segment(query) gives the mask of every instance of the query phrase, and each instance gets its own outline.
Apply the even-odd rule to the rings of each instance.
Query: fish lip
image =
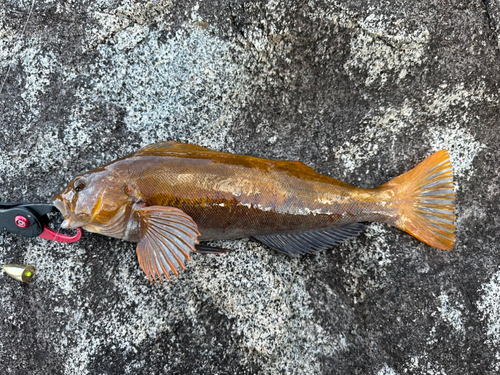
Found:
[[[74,229],[78,228],[82,226],[79,222],[78,225],[73,219],[70,214],[70,211],[69,204],[62,199],[56,196],[56,197],[53,201],[53,205],[60,211],[64,219],[64,220],[61,224],[61,228],[66,229]]]
[[[53,199],[53,205],[60,211],[64,218],[65,217],[67,216],[67,208],[61,198],[56,197],[56,198]]]
[[[61,225],[61,228],[66,229],[76,229],[82,226],[80,225],[75,225],[76,223],[71,219],[73,218],[68,218],[64,220]]]
[[[60,211],[64,219],[71,219],[71,210],[68,202],[61,198],[55,198],[53,201],[53,205]]]

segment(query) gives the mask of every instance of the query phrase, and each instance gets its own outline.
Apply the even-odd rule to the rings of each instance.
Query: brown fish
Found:
[[[445,250],[453,248],[455,239],[454,188],[452,169],[447,150],[437,151],[413,169],[376,188],[362,189],[318,173],[303,163],[291,161],[276,161],[215,151],[198,146],[174,142],[163,142],[148,146],[134,153],[74,178],[62,192],[54,197],[54,203],[64,216],[63,228],[82,227],[86,230],[138,243],[137,252],[140,265],[150,281],[172,272],[177,275],[179,266],[185,270],[185,260],[191,260],[190,256],[199,240],[230,239],[251,236],[280,252],[293,256],[324,249],[360,234],[364,227],[360,222],[373,221],[384,222],[401,229],[430,245]]]

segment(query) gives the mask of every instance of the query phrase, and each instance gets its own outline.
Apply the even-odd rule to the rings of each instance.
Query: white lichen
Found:
[[[500,271],[493,274],[488,283],[482,285],[481,291],[482,293],[481,297],[476,304],[481,314],[481,320],[485,321],[487,326],[486,337],[485,343],[495,349],[495,359],[492,364],[492,368],[496,371],[500,371]]]
[[[444,92],[448,85],[443,85],[443,87],[429,94],[423,102],[426,104],[425,108],[427,112],[433,119],[433,123],[436,124],[444,121],[449,124],[442,126],[430,126],[427,138],[430,144],[434,150],[447,149],[450,154],[454,172],[458,176],[463,177],[472,175],[468,171],[470,170],[474,159],[486,146],[480,142],[476,141],[472,135],[458,123],[457,115],[460,116],[460,122],[466,122],[471,120],[470,113],[476,105],[480,105],[485,102],[491,102],[495,99],[484,93],[482,88],[466,90],[461,86],[456,87],[450,92]]]
[[[475,140],[472,135],[458,126],[458,124],[453,124],[445,128],[434,127],[436,128],[430,128],[427,136],[433,149],[438,150],[444,149],[448,150],[455,175],[460,177],[469,176],[473,173],[468,173],[472,166],[473,159],[487,146]]]
[[[452,106],[462,106],[460,114],[466,120],[472,106],[476,105],[483,101],[489,102],[495,99],[487,95],[480,89],[468,91],[458,87],[449,94],[444,94],[442,89],[429,93],[424,100],[427,119],[432,122],[424,136],[432,150],[437,151],[446,148],[449,152],[455,175],[459,177],[470,177],[474,172],[470,170],[474,159],[486,146],[478,141],[461,125],[455,120],[457,114],[450,112]],[[382,149],[386,149],[388,144],[393,144],[403,132],[410,128],[417,111],[414,107],[418,104],[406,101],[398,108],[381,108],[366,115],[363,121],[363,132],[352,135],[336,152],[336,156],[343,162],[346,176],[360,168],[365,162],[375,160]],[[444,122],[449,125],[437,125]],[[394,154],[394,159],[400,156]]]
[[[249,78],[242,67],[234,61],[228,43],[210,35],[208,31],[197,27],[186,30],[181,29],[171,38],[163,40],[160,32],[149,30],[147,26],[136,25],[118,32],[113,38],[114,44],[99,45],[98,50],[101,58],[92,67],[93,77],[88,88],[84,88],[78,93],[82,100],[92,101],[96,97],[102,97],[124,109],[127,128],[141,137],[143,145],[162,140],[173,139],[218,149],[224,148],[226,134],[237,111],[238,104],[246,92],[246,88]]]
[[[486,321],[487,325],[487,330],[486,334],[488,338],[487,343],[500,348],[500,271],[492,275],[489,282],[482,286],[482,295],[477,304],[478,309],[482,314],[482,320]]]
[[[361,164],[373,158],[377,155],[383,145],[394,144],[399,134],[405,130],[411,123],[414,110],[407,101],[399,108],[380,108],[376,115],[368,113],[364,121],[366,124],[363,128],[363,132],[352,135],[335,153],[339,159],[343,162],[346,176],[359,168]]]
[[[398,373],[393,369],[387,365],[383,365],[385,366],[377,372],[377,375],[398,375]]]
[[[325,355],[331,356],[347,349],[346,338],[341,335],[332,337],[316,322],[310,304],[310,296],[306,288],[307,277],[301,270],[300,260],[282,257],[261,246],[254,245],[248,250],[246,241],[219,241],[220,246],[239,250],[226,256],[200,260],[200,266],[193,270],[193,276],[224,314],[235,320],[235,327],[238,334],[242,335],[245,351],[255,351],[268,358],[269,362],[264,365],[264,372],[271,374],[277,372],[291,374],[296,373],[311,374],[320,372],[318,356]],[[234,270],[229,277],[221,271],[227,269]]]
[[[438,310],[440,313],[442,319],[453,327],[459,334],[465,335],[465,325],[464,318],[462,314],[462,310],[464,309],[464,306],[451,302],[447,294],[443,292],[438,298],[440,302],[440,306],[438,306]]]
[[[348,259],[343,266],[343,270],[348,276],[346,285],[344,286],[355,303],[361,303],[365,298],[367,292],[374,291],[383,286],[385,282],[386,271],[386,267],[391,264],[393,255],[388,248],[386,239],[384,234],[388,233],[388,229],[385,224],[373,222],[369,225],[364,233],[366,237],[370,238],[370,243],[361,247],[359,242],[355,240],[348,241],[346,245],[350,250],[347,256]],[[359,288],[362,284],[363,288]]]
[[[343,66],[349,73],[352,69],[363,70],[367,69],[367,77],[364,83],[368,86],[375,83],[384,84],[390,76],[396,75],[401,80],[407,75],[407,71],[410,67],[421,64],[425,57],[425,49],[430,38],[427,29],[423,28],[411,32],[405,29],[404,20],[393,21],[387,20],[381,15],[372,14],[358,22],[359,32],[356,38],[351,41],[351,57]]]
[[[441,364],[431,362],[426,356],[412,356],[409,361],[405,366],[403,373],[417,374],[428,375],[447,375],[446,371]]]

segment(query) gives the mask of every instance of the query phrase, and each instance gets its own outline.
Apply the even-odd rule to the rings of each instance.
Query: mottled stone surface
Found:
[[[0,273],[0,374],[449,374],[496,374],[500,372],[500,152],[499,148],[500,8],[499,0],[471,1],[252,1],[33,1],[2,1],[0,9],[0,201],[47,201],[75,175],[159,140],[177,140],[233,152],[271,158],[302,161],[318,171],[363,187],[374,187],[409,169],[434,151],[447,147],[451,155],[457,180],[458,238],[455,250],[445,252],[431,248],[399,230],[373,223],[361,237],[319,254],[291,260],[249,239],[222,242],[233,253],[197,257],[174,282],[151,286],[137,264],[134,245],[87,232],[77,244],[61,244],[0,233],[0,264],[22,262],[33,264],[37,271],[31,283],[23,285]]]

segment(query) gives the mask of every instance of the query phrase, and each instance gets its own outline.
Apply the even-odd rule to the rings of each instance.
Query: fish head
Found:
[[[62,213],[64,220],[61,226],[63,228],[75,228],[82,227],[90,232],[104,233],[107,228],[118,220],[123,221],[121,217],[127,212],[127,208],[133,203],[129,194],[127,194],[127,185],[124,180],[118,175],[105,170],[94,172],[90,172],[84,175],[77,176],[58,194],[53,197],[53,203],[58,210]]]

